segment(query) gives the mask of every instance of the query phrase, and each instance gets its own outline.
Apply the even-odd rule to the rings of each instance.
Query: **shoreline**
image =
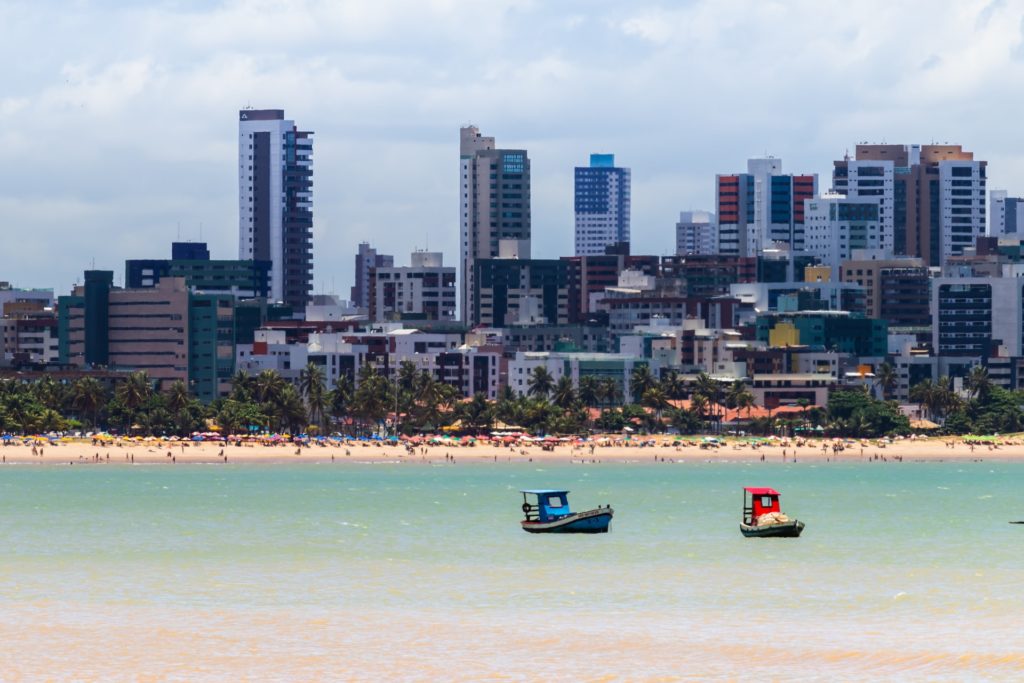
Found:
[[[294,464],[299,463],[410,464],[471,464],[526,463],[599,464],[603,463],[647,465],[687,462],[770,462],[795,463],[987,461],[1024,462],[1024,442],[1011,438],[998,442],[970,444],[970,439],[943,437],[899,440],[888,443],[861,441],[845,443],[843,451],[832,450],[838,442],[822,439],[803,442],[780,440],[755,442],[729,437],[718,447],[701,447],[699,439],[679,442],[662,436],[604,445],[595,444],[544,446],[537,444],[516,444],[512,446],[491,443],[419,445],[410,450],[402,445],[379,442],[351,442],[334,445],[311,445],[298,448],[296,444],[235,444],[219,442],[166,442],[94,443],[84,440],[39,445],[10,442],[0,447],[0,465],[141,464]]]

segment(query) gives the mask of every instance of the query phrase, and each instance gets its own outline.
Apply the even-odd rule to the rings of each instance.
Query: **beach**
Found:
[[[694,437],[598,435],[585,442],[566,441],[501,443],[496,441],[469,442],[452,439],[433,444],[361,440],[311,442],[308,446],[291,443],[169,441],[154,439],[96,441],[89,439],[23,441],[16,438],[0,446],[0,456],[5,464],[184,464],[263,463],[267,464],[395,462],[418,463],[452,462],[468,464],[479,463],[553,462],[590,464],[707,461],[722,462],[782,462],[848,462],[853,461],[938,462],[949,460],[1024,461],[1024,436],[907,438],[895,440],[813,439],[778,439]]]

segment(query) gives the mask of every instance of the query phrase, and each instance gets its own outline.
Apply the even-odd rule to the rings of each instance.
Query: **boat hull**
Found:
[[[759,526],[752,526],[741,523],[740,526],[741,533],[746,537],[799,537],[806,525],[798,520],[794,520],[789,522]]]
[[[533,521],[521,521],[523,530],[532,533],[608,533],[614,510],[608,507],[571,514],[561,518],[545,522]]]

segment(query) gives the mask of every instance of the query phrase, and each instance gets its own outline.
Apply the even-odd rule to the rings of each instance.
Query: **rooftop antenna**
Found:
[[[201,242],[203,238],[202,234],[203,226],[202,222],[200,222],[199,225],[199,241]]]
[[[180,221],[178,221],[177,224],[177,241],[181,242],[181,230]]]

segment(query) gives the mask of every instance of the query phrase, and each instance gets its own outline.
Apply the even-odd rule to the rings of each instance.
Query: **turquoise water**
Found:
[[[369,680],[392,679],[445,680],[615,680],[697,678],[863,679],[868,678],[1008,679],[1024,675],[1023,597],[1019,588],[1024,528],[1006,522],[1024,518],[1023,464],[961,463],[547,465],[543,464],[446,465],[404,464],[9,467],[0,469],[0,508],[5,546],[0,571],[0,658],[10,664],[3,680],[69,679],[90,680]],[[575,509],[611,502],[617,511],[611,534],[596,536],[533,536],[519,530],[520,487],[569,487]],[[801,539],[745,539],[738,533],[742,485],[774,486],[783,493],[783,511],[808,523]]]

